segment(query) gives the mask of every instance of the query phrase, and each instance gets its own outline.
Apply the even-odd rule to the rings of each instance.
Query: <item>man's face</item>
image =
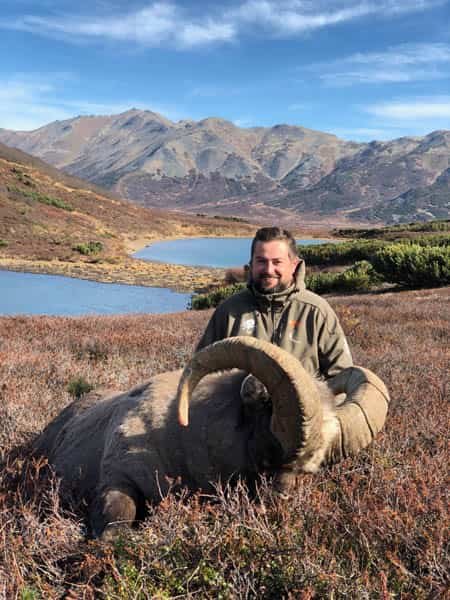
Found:
[[[289,287],[293,280],[294,273],[299,261],[298,257],[291,257],[289,253],[289,248],[287,243],[283,241],[274,240],[267,242],[256,241],[250,267],[250,273],[252,282],[257,290],[263,293],[272,293],[284,290]]]

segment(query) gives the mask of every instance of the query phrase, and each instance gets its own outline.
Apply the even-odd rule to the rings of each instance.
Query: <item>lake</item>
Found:
[[[72,316],[92,314],[165,313],[182,311],[186,309],[191,294],[173,292],[171,289],[150,287],[102,283],[60,276],[0,271],[0,315],[14,315],[18,314]],[[251,238],[193,238],[154,243],[133,255],[138,258],[176,264],[218,267],[242,266],[248,261],[250,250]],[[321,240],[299,240],[299,244],[319,244]]]
[[[191,239],[168,240],[154,243],[132,255],[137,258],[152,261],[193,266],[206,266],[222,268],[245,265],[249,259],[251,243],[252,238],[195,238]],[[323,243],[323,240],[311,240],[297,240],[298,245],[314,245]]]
[[[60,276],[0,271],[0,315],[15,315],[19,314],[42,315],[75,316],[93,314],[163,313],[182,311],[186,309],[191,294],[173,292],[165,288],[161,288],[103,283]]]

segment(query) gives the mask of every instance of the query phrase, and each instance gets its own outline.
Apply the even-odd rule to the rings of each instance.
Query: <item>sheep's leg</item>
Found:
[[[91,511],[91,525],[94,535],[104,541],[108,542],[112,541],[126,529],[130,527],[136,518],[137,504],[133,494],[117,489],[110,489],[103,492],[99,498],[94,501]]]

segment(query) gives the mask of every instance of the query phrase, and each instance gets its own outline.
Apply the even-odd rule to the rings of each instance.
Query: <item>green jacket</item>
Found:
[[[296,357],[307,371],[314,376],[328,378],[353,364],[352,357],[343,331],[336,315],[325,299],[305,289],[305,263],[301,261],[296,272],[295,281],[287,290],[269,295],[261,294],[250,285],[244,290],[223,301],[216,309],[198,345],[197,350],[224,338],[242,335],[247,335],[271,342],[286,350]]]

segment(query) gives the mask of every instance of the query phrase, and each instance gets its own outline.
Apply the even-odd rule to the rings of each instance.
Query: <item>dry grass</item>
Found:
[[[182,366],[191,351],[210,313],[181,313],[176,315],[72,318],[18,317],[0,319],[0,448],[3,465],[0,498],[0,598],[161,598],[195,596],[203,598],[443,598],[448,592],[448,504],[446,470],[448,464],[450,299],[449,288],[434,290],[332,298],[353,350],[355,361],[372,369],[386,381],[393,399],[386,428],[368,450],[315,476],[304,476],[298,483],[298,493],[292,502],[284,503],[272,495],[263,481],[257,502],[250,500],[243,486],[227,493],[219,489],[216,497],[205,503],[198,497],[165,499],[141,526],[112,547],[84,539],[83,508],[73,515],[60,505],[57,483],[43,464],[30,462],[26,444],[70,400],[66,385],[80,375],[94,386],[124,389],[158,372]]]

